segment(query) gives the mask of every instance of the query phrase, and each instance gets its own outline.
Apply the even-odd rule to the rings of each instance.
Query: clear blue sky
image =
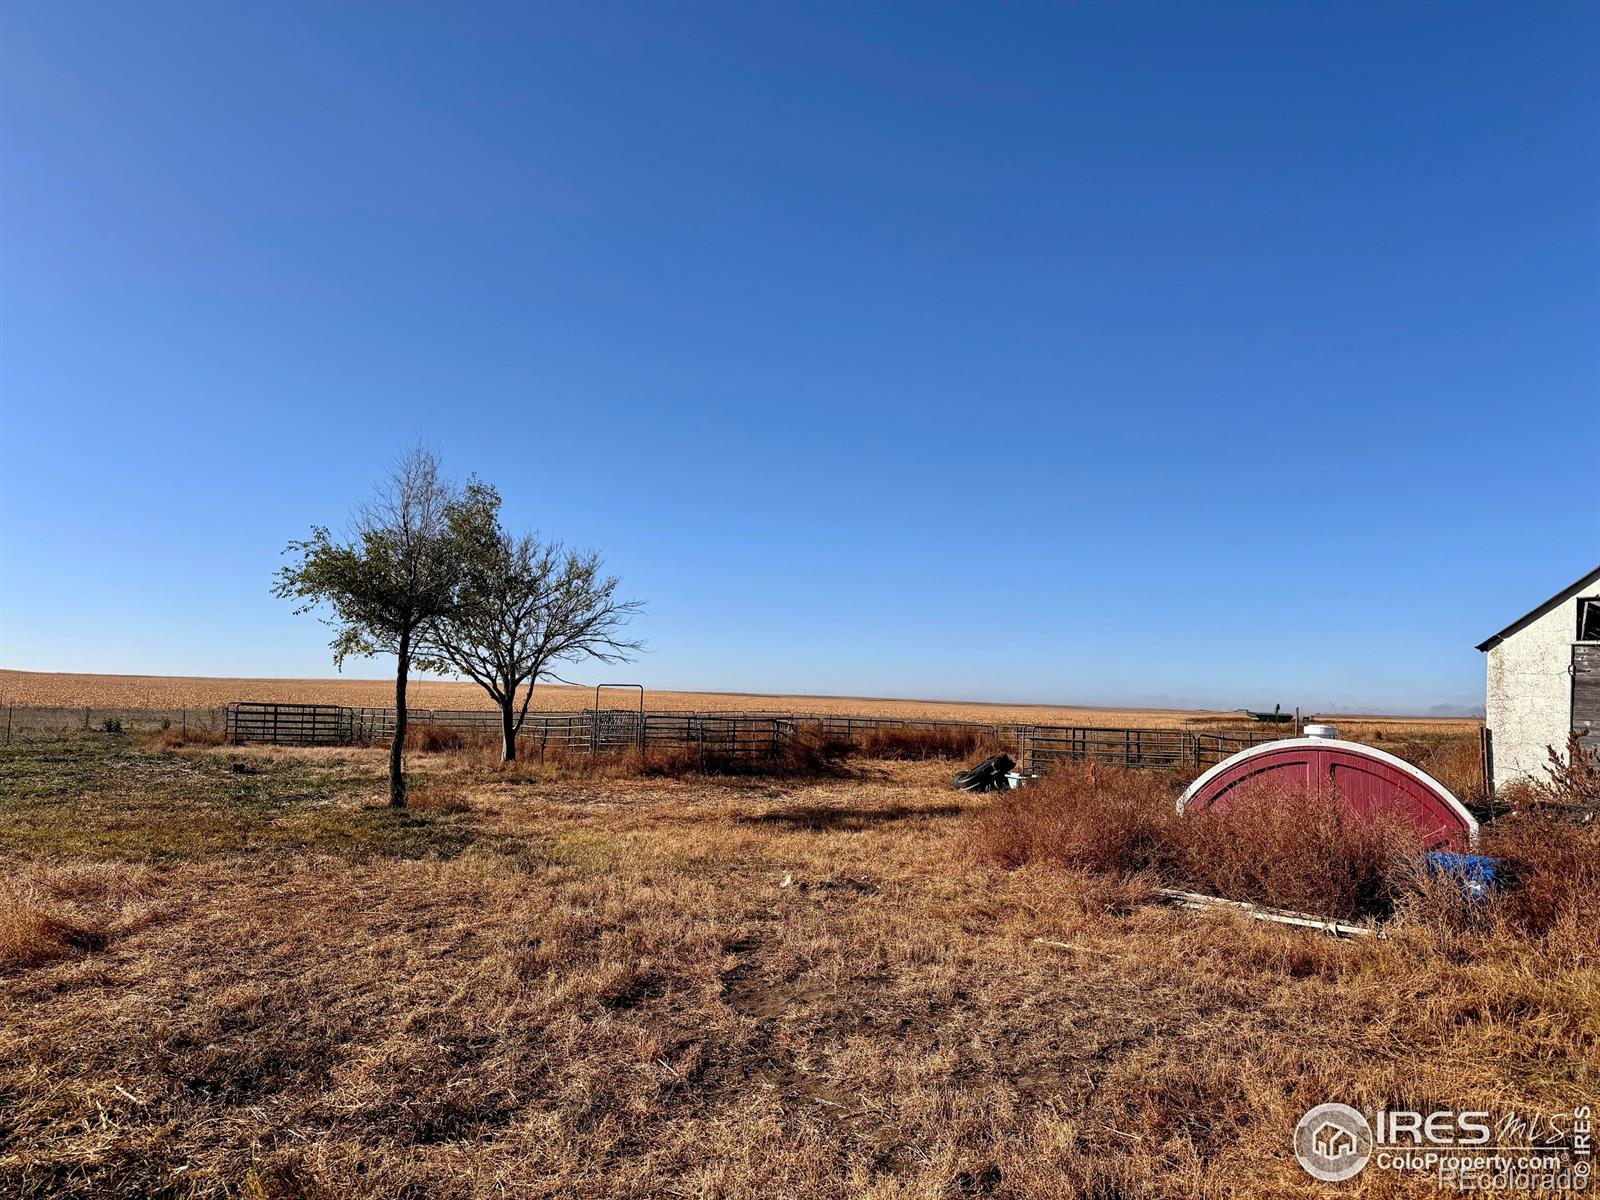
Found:
[[[314,522],[340,523],[396,453],[419,437],[502,488],[511,521],[601,549],[650,610],[637,627],[653,649],[636,667],[575,673],[678,687],[1034,700],[1423,709],[1482,703],[1482,664],[1473,644],[1600,561],[1600,12],[1596,4],[819,5],[40,3],[0,4],[0,666],[147,673],[331,675],[324,629],[268,595],[283,544]]]

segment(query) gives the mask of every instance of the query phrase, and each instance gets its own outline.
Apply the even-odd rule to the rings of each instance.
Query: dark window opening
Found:
[[[1600,598],[1578,600],[1578,625],[1577,640],[1584,641],[1600,642]]]

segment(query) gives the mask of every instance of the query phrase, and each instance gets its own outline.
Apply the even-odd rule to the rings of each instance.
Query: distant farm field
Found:
[[[124,709],[214,708],[235,700],[377,706],[393,704],[392,679],[279,679],[46,673],[0,669],[0,703],[19,706]],[[957,719],[989,722],[1155,728],[1194,723],[1213,725],[1241,722],[1241,712],[989,703],[860,697],[646,690],[645,703],[650,710],[690,710],[714,712],[771,711]],[[410,701],[420,708],[471,709],[492,707],[485,693],[471,682],[425,679],[411,681]],[[1482,722],[1471,718],[1361,717],[1348,718],[1351,733],[1370,727],[1396,732],[1413,727],[1434,730],[1474,728]],[[540,684],[532,707],[546,711],[580,710],[594,704],[592,689]],[[625,692],[610,692],[606,704],[631,704]]]

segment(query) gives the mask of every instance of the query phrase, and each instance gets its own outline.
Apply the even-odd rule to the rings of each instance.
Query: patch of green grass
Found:
[[[30,743],[0,749],[0,853],[31,858],[78,858],[142,862],[194,860],[215,856],[310,850],[353,858],[455,856],[480,836],[469,814],[424,814],[388,808],[384,775],[359,758],[246,755],[223,749],[187,754],[155,753],[130,740],[84,737],[59,741]]]

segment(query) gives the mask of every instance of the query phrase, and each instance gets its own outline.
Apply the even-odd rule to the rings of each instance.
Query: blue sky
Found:
[[[690,688],[1057,701],[1424,709],[1482,703],[1479,640],[1600,561],[1600,5],[1475,5],[106,4],[6,2],[0,18],[0,665],[33,669],[296,676],[332,674],[324,629],[268,594],[283,544],[314,522],[340,523],[396,453],[418,438],[501,487],[510,521],[602,550],[649,612],[636,626],[652,650],[637,666],[572,674]]]

